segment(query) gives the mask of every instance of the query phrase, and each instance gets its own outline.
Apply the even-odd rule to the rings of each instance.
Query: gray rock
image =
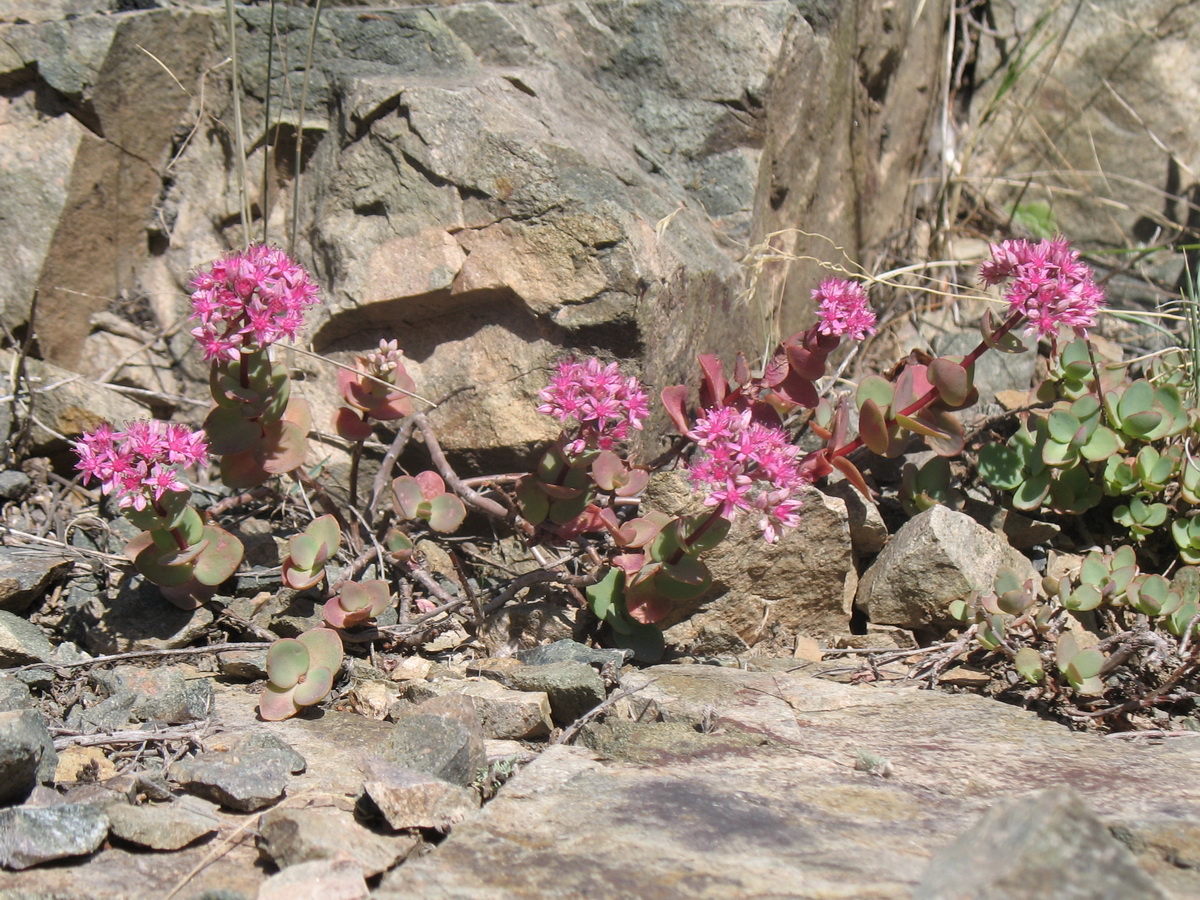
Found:
[[[1141,869],[1128,849],[1118,842],[1073,789],[1066,786],[1044,790],[998,804],[953,843],[935,852],[927,873],[913,895],[914,900],[1001,900],[1017,897],[1053,896],[1057,900],[1089,900],[1098,896],[1111,900],[1167,900],[1164,891]]]
[[[478,726],[472,727],[458,720],[439,715],[417,713],[400,719],[376,752],[384,761],[405,768],[411,769],[457,785],[465,786],[470,784],[480,769],[486,765],[486,753]]]
[[[211,715],[213,696],[211,684],[207,678],[187,677],[196,674],[194,669],[178,666],[148,668],[127,665],[95,673],[92,677],[109,696],[91,708],[74,707],[67,719],[68,726],[77,730],[115,730],[131,722],[153,721],[168,724],[181,724],[203,720]]]
[[[0,470],[0,498],[11,500],[20,500],[33,486],[32,479],[23,471],[10,469]]]
[[[171,768],[171,777],[188,791],[211,800],[223,806],[245,812],[250,812],[272,804],[283,797],[290,779],[292,761],[276,749],[249,748],[241,749],[235,746],[225,751],[211,751],[178,761]]]
[[[379,810],[392,829],[427,829],[445,832],[475,812],[480,806],[480,794],[466,788],[423,773],[392,765],[375,763],[369,767],[364,785],[365,794]]]
[[[35,705],[27,684],[19,679],[0,673],[0,711],[31,708]]]
[[[82,636],[82,641],[90,652],[103,655],[144,650],[178,649],[200,643],[214,620],[213,613],[205,607],[185,611],[164,600],[156,586],[138,577],[122,584],[113,594],[80,596],[74,615]]]
[[[54,651],[41,629],[26,620],[6,611],[0,611],[0,668],[4,668],[51,661]]]
[[[54,860],[89,854],[98,848],[108,834],[108,820],[104,812],[97,807],[74,804],[62,804],[57,806],[37,808],[18,807],[0,810],[0,867],[19,870]]]
[[[332,860],[348,854],[360,865],[364,877],[370,878],[393,867],[416,847],[418,840],[413,836],[384,836],[368,830],[358,823],[350,812],[334,809],[309,808],[303,809],[279,808],[266,813],[258,825],[257,845],[261,853],[281,869],[314,860],[325,859]]]
[[[584,663],[599,667],[609,664],[621,666],[631,654],[629,650],[597,649],[572,640],[560,640],[552,643],[531,648],[517,653],[517,658],[528,665],[542,665],[560,662],[573,662]]]
[[[546,737],[552,729],[551,710],[546,693],[510,690],[493,681],[442,682],[418,683],[410,686],[405,695],[416,703],[445,694],[460,694],[472,700],[484,737],[491,739],[505,739],[528,740]]]
[[[691,602],[679,603],[663,622],[668,642],[683,651],[698,654],[716,654],[753,646],[791,653],[797,633],[816,637],[836,634],[848,629],[850,606],[858,582],[846,503],[810,487],[803,492],[800,525],[784,533],[776,543],[768,545],[752,517],[741,517],[719,548],[703,557],[715,580],[711,591]],[[674,515],[705,508],[682,472],[670,472],[654,477],[647,492],[648,505]]]
[[[259,889],[256,900],[365,900],[371,895],[356,860],[344,858],[339,859],[320,859],[289,866],[266,880]]]
[[[863,576],[856,601],[872,622],[914,629],[928,629],[953,625],[947,608],[952,601],[966,597],[974,591],[993,589],[997,571],[1002,567],[1013,568],[1021,581],[1037,577],[1031,562],[1003,539],[964,514],[939,506],[934,506],[910,520],[899,530]]]
[[[552,642],[568,641],[575,632],[578,609],[567,608],[556,602],[528,602],[510,604],[486,617],[481,632],[489,647],[510,651],[528,652]]]
[[[51,585],[65,577],[74,564],[72,559],[11,547],[2,547],[0,551],[0,609],[15,613],[24,613],[35,601],[43,598]]]
[[[561,726],[568,725],[603,701],[606,695],[604,682],[589,664],[575,662],[559,662],[533,666],[526,666],[502,670],[492,673],[506,686],[519,691],[542,692],[548,697],[554,724]]]
[[[222,674],[229,677],[249,681],[254,681],[266,678],[265,662],[266,658],[266,651],[242,650],[220,652],[218,656],[218,662]]]
[[[217,831],[221,823],[215,812],[205,814],[193,797],[163,805],[134,806],[123,804],[112,804],[106,807],[112,836],[155,850],[177,850]]]
[[[57,758],[49,732],[40,714],[33,709],[0,712],[0,804],[10,804],[24,800],[39,782],[52,783]]]

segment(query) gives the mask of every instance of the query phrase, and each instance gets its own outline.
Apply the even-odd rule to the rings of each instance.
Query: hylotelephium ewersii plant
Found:
[[[128,543],[125,552],[142,575],[160,587],[165,598],[188,610],[214,595],[216,587],[235,572],[244,554],[240,541],[214,523],[206,522],[189,503],[191,493],[180,476],[181,469],[208,464],[208,448],[203,431],[153,420],[128,422],[122,432],[105,423],[73,444],[79,459],[77,466],[86,481],[99,480],[102,492],[115,496],[127,519],[144,531]]]

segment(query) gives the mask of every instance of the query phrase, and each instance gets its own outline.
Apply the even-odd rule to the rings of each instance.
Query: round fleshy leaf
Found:
[[[1050,470],[1044,470],[1036,475],[1032,475],[1025,479],[1013,494],[1012,502],[1014,507],[1023,511],[1033,510],[1039,507],[1049,492],[1051,481],[1051,475]]]
[[[626,468],[622,459],[615,453],[609,450],[602,450],[592,464],[592,475],[598,487],[605,491],[613,491],[621,484],[619,480],[626,473]]]
[[[620,600],[623,584],[623,571],[615,565],[597,582],[585,588],[585,595],[592,611],[598,619],[604,620],[609,617],[611,610],[618,607]]]
[[[327,624],[334,628],[342,629],[353,627],[350,621],[351,614],[340,605],[340,597],[332,597],[323,606],[323,615]]]
[[[209,452],[216,456],[238,453],[251,449],[262,436],[263,430],[261,423],[244,417],[241,406],[232,407],[218,406],[211,411],[205,420],[204,427],[209,445]]]
[[[294,688],[283,690],[268,684],[261,696],[259,704],[259,711],[261,718],[265,721],[281,721],[289,718],[299,713],[299,708],[294,701]]]
[[[152,542],[141,548],[134,561],[136,569],[146,578],[154,584],[164,587],[180,586],[192,580],[194,564],[186,564],[171,566],[161,565],[158,560],[162,555],[159,547]]]
[[[343,650],[341,640],[337,633],[329,629],[318,627],[300,635],[297,639],[308,648],[311,659],[310,667],[324,666],[334,672],[340,668],[343,657]]]
[[[333,424],[335,432],[343,439],[354,442],[364,441],[372,435],[373,428],[370,422],[363,419],[361,415],[348,407],[340,407],[335,414]]]
[[[197,558],[195,568],[195,578],[202,584],[213,586],[219,585],[235,574],[243,558],[244,552],[243,545],[235,536],[215,525],[209,525],[204,528],[207,545]]]
[[[981,446],[978,456],[978,473],[991,486],[1006,490],[1015,490],[1023,480],[1022,462],[1019,453],[1006,445],[993,443]]]
[[[421,504],[424,499],[421,483],[413,476],[403,475],[394,479],[392,485],[395,502],[397,510],[402,517],[409,520],[416,519]]]
[[[859,426],[859,433],[869,449],[878,454],[886,454],[891,444],[892,436],[889,429],[889,423],[883,411],[872,398],[868,398],[863,401],[860,409]]]
[[[1033,647],[1025,647],[1017,651],[1014,660],[1014,665],[1018,673],[1030,684],[1037,684],[1041,682],[1045,674],[1040,655]]]
[[[266,426],[262,440],[253,447],[254,457],[264,471],[273,475],[285,474],[299,467],[303,462],[307,449],[307,430],[285,419]]]
[[[537,525],[543,522],[549,514],[550,498],[540,489],[538,480],[533,476],[526,476],[518,482],[516,489],[517,498],[521,508],[522,516],[533,525]]]
[[[319,584],[325,578],[324,567],[315,570],[302,568],[295,566],[290,557],[284,560],[281,573],[283,581],[288,587],[298,591],[306,590]]]
[[[158,565],[169,567],[187,565],[193,562],[208,545],[208,540],[203,539],[182,549],[177,548],[172,552],[160,556],[157,560]]]
[[[732,526],[731,521],[719,515],[712,521],[708,515],[682,517],[677,527],[679,536],[686,545],[689,553],[702,553],[713,549],[727,537]],[[707,523],[702,533],[696,534],[703,523]]]
[[[337,518],[331,514],[325,514],[313,520],[305,529],[304,533],[317,541],[319,545],[316,560],[318,564],[323,563],[336,554],[340,546],[341,533]]]
[[[325,667],[319,666],[310,670],[303,681],[294,688],[294,701],[299,708],[316,704],[331,692],[335,672]]]
[[[220,460],[220,473],[222,482],[227,486],[236,490],[241,490],[257,486],[268,480],[272,475],[264,470],[256,458],[254,447],[241,453],[222,456]]]
[[[466,510],[464,505],[458,497],[452,494],[442,494],[429,501],[429,509],[428,524],[432,530],[442,533],[454,533],[466,518]]]
[[[304,570],[312,570],[317,564],[318,553],[322,550],[320,542],[310,534],[306,532],[289,537],[289,557],[292,563],[296,568]]]
[[[943,356],[931,361],[927,370],[928,379],[938,391],[939,397],[949,406],[958,406],[964,403],[972,388],[971,372],[958,362]]]
[[[308,648],[297,639],[283,638],[272,644],[267,652],[265,669],[270,683],[281,690],[286,690],[296,685],[310,667],[310,654]]]
[[[664,563],[655,577],[654,584],[659,593],[670,599],[684,601],[694,599],[702,595],[711,587],[712,581],[711,575],[704,563],[694,557],[684,555],[677,563]]]
[[[415,480],[419,483],[422,493],[424,499],[431,500],[445,493],[446,489],[444,480],[437,472],[430,470],[426,470],[419,473],[415,476]]]
[[[892,404],[894,393],[893,386],[891,382],[879,375],[868,375],[861,380],[856,391],[855,400],[860,407],[868,400],[872,400],[880,410],[887,410]]]

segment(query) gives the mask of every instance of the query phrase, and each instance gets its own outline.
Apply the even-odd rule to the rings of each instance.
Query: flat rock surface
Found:
[[[849,686],[788,673],[755,673],[705,666],[660,666],[626,676],[625,687],[642,687],[628,703],[676,722],[708,723],[714,737],[708,749],[690,743],[675,755],[665,748],[651,761],[604,760],[583,747],[553,746],[517,775],[480,814],[457,827],[436,851],[388,874],[377,895],[390,898],[453,897],[634,896],[644,898],[763,896],[829,898],[892,898],[912,896],[934,852],[949,845],[995,803],[1014,794],[1068,783],[1109,827],[1122,828],[1141,849],[1136,861],[1172,897],[1200,894],[1200,872],[1172,865],[1154,834],[1181,833],[1200,815],[1199,740],[1181,739],[1154,746],[1079,734],[994,701],[893,687]],[[893,777],[879,778],[854,768],[862,751],[891,761]],[[759,735],[761,744],[719,739],[722,733]]]

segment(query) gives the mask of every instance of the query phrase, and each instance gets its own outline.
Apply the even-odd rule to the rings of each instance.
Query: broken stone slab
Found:
[[[125,804],[111,804],[105,807],[112,836],[149,849],[167,851],[175,851],[216,832],[222,823],[213,806],[207,811],[198,799],[188,797],[171,803],[137,806]]]
[[[302,809],[279,808],[269,811],[260,820],[256,841],[261,854],[281,869],[319,859],[333,860],[347,854],[358,863],[364,877],[371,878],[395,866],[417,846],[419,839],[412,835],[381,835],[367,829],[357,822],[351,812],[342,810],[307,807]]]
[[[197,674],[194,668],[183,666],[164,666],[152,668],[124,665],[108,671],[98,671],[91,677],[109,696],[91,708],[76,706],[67,717],[67,725],[74,730],[114,730],[133,722],[155,721],[170,724],[183,724],[203,720],[212,714],[213,690],[209,679],[192,677]]]
[[[54,655],[54,650],[41,629],[22,618],[8,611],[0,611],[0,668],[7,668],[38,663],[50,662]]]
[[[605,700],[606,692],[604,683],[593,667],[587,663],[565,661],[536,665],[528,665],[486,674],[494,677],[507,687],[515,690],[542,693],[548,697],[553,723],[559,727],[568,725]]]
[[[516,653],[516,658],[527,665],[535,666],[561,662],[571,662],[584,663],[600,668],[606,665],[619,667],[625,663],[631,655],[631,651],[615,649],[597,649],[573,640],[560,640]]]
[[[1089,900],[1098,896],[1111,900],[1167,900],[1167,896],[1075,791],[1066,785],[999,803],[953,843],[935,852],[927,873],[913,894],[914,900],[1004,900],[1017,897],[1053,897],[1057,900]]]
[[[187,790],[227,807],[245,812],[253,811],[272,804],[284,796],[291,775],[303,772],[306,766],[304,758],[278,737],[268,732],[248,732],[235,736],[212,750],[176,762],[171,768],[171,776]]]
[[[51,737],[41,715],[35,710],[23,709],[0,712],[0,804],[9,804],[23,801],[38,783],[52,783],[57,759]]]
[[[480,808],[480,796],[476,791],[436,778],[425,773],[383,763],[373,762],[365,774],[364,793],[378,809],[392,829],[427,829],[445,832]]]
[[[478,724],[473,728],[458,719],[418,712],[401,718],[375,752],[384,761],[405,768],[411,769],[463,787],[469,785],[486,763],[486,753]]]
[[[910,519],[894,536],[862,578],[857,595],[857,605],[865,610],[871,622],[918,630],[947,628],[955,624],[949,613],[949,604],[974,592],[993,590],[997,571],[1005,566],[1015,571],[1020,581],[1038,577],[1030,561],[1002,538],[966,515],[937,505]]]
[[[101,594],[91,591],[72,599],[87,649],[92,653],[104,655],[147,650],[179,649],[203,642],[214,619],[214,614],[204,606],[191,610],[182,610],[163,599],[157,586],[143,580],[138,576],[114,591]]]
[[[461,694],[472,701],[485,737],[491,739],[506,739],[525,740],[542,738],[548,735],[553,727],[549,699],[544,692],[521,691],[509,689],[494,681],[485,680],[464,682],[446,681],[431,683],[425,682],[411,685],[406,692],[406,698],[414,702],[421,702],[443,694]]]
[[[336,859],[322,859],[305,862],[290,866],[270,877],[259,887],[256,900],[365,900],[371,895],[358,863],[353,858],[345,857]]]
[[[79,745],[69,745],[58,753],[58,758],[53,780],[60,786],[69,784],[84,783],[105,782],[117,776],[118,772],[115,766],[105,755],[99,747],[87,747]]]
[[[72,559],[11,547],[0,547],[0,609],[14,613],[24,613],[35,601],[44,597],[51,585],[65,577],[75,564]]]
[[[786,530],[775,544],[765,542],[753,516],[738,519],[719,551],[707,555],[704,560],[714,579],[713,587],[700,598],[678,604],[662,623],[668,643],[684,652],[700,655],[716,655],[759,646],[782,653],[791,653],[797,633],[819,638],[848,631],[852,602],[858,583],[846,501],[809,487],[800,494],[803,506],[798,527]],[[647,490],[647,503],[670,514],[693,513],[704,508],[682,471],[657,474]]]
[[[33,708],[35,704],[28,685],[24,681],[0,672],[0,711],[7,711],[21,709]]]
[[[481,628],[481,637],[498,652],[524,651],[569,638],[575,631],[577,610],[559,604],[547,602],[512,603],[486,617]]]
[[[62,804],[54,806],[33,808],[19,807],[0,810],[0,866],[17,870],[64,858],[89,854],[98,848],[108,834],[109,824],[106,814],[99,807],[77,804]]]

